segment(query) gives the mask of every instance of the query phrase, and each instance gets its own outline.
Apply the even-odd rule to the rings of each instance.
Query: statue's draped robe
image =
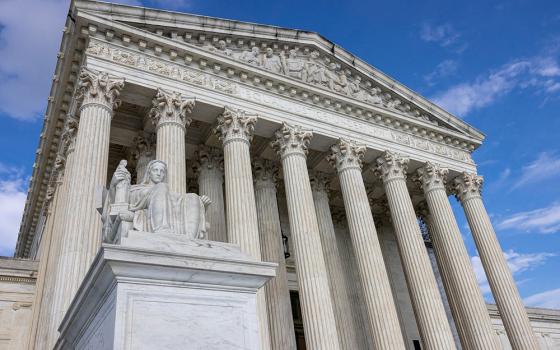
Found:
[[[205,209],[201,199],[197,194],[191,193],[186,193],[182,194],[170,192],[167,183],[161,183],[157,184],[140,184],[131,186],[129,199],[130,209],[134,214],[133,225],[133,230],[158,233],[171,233],[185,235],[191,238],[204,238],[206,230]]]

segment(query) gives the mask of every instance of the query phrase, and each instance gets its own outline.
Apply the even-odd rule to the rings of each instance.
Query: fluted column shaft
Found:
[[[464,173],[453,181],[456,195],[463,207],[491,289],[511,345],[514,350],[538,349],[539,347],[524,306],[517,289],[516,285],[485,208],[480,194],[483,178],[474,174]]]
[[[255,176],[255,193],[262,259],[266,261],[278,263],[277,276],[265,285],[266,302],[267,306],[272,350],[295,350],[296,346],[294,326],[291,307],[281,230],[276,191],[277,167],[269,161],[259,160],[252,162]]]
[[[60,205],[60,184],[58,180],[54,181],[51,179],[47,193],[44,210],[46,217],[45,227],[41,238],[39,256],[39,264],[37,276],[37,280],[35,284],[35,294],[33,302],[33,311],[31,327],[28,343],[28,349],[34,349],[39,335],[48,327],[39,327],[41,318],[48,307],[48,299],[47,294],[53,291],[46,288],[51,277],[47,273],[49,265],[52,265],[52,260],[56,258],[56,255],[51,255],[54,249],[54,224]],[[42,344],[38,344],[37,348],[41,348]],[[54,177],[58,177],[55,173]]]
[[[442,274],[443,283],[448,297],[454,318],[458,326],[458,330],[464,349],[500,349],[496,338],[487,309],[470,262],[470,259],[463,241],[449,201],[445,187],[446,176],[448,171],[436,165],[429,163],[418,171],[418,179],[424,192],[430,215],[428,221],[430,237],[433,243],[438,266]]]
[[[339,140],[339,142],[331,147],[332,152],[328,159],[337,169],[347,217],[349,230],[355,254],[362,287],[364,291],[365,306],[368,312],[369,328],[376,349],[406,349],[402,334],[388,276],[374,223],[361,172],[362,161],[365,151],[365,147],[346,140]]]
[[[312,192],[318,223],[324,257],[329,278],[329,285],[334,307],[336,321],[341,348],[351,350],[359,348],[356,331],[357,325],[354,324],[354,318],[352,317],[350,300],[346,289],[343,268],[337,244],[331,211],[329,206],[328,187],[328,180],[324,174],[315,173],[311,177]]]
[[[426,349],[456,349],[455,344],[435,278],[422,237],[409,193],[406,184],[406,174],[408,159],[386,151],[377,161],[376,173],[382,178],[389,205],[394,228],[403,267],[423,344]]]
[[[327,272],[321,246],[321,240],[315,211],[306,161],[307,146],[312,136],[311,132],[300,127],[284,124],[282,128],[276,132],[276,139],[272,144],[281,157],[290,226],[290,231],[292,236],[303,322],[307,349],[312,350],[320,350],[339,349],[339,344],[332,300],[330,296]]]
[[[58,276],[56,293],[60,293],[60,304],[57,304],[57,315],[55,319],[59,322],[66,311],[101,243],[101,222],[99,214],[96,209],[96,192],[99,187],[106,185],[108,155],[109,154],[110,127],[114,109],[118,106],[119,102],[117,98],[124,84],[124,79],[114,78],[105,73],[96,72],[83,68],[80,74],[80,93],[83,99],[80,109],[80,124],[75,141],[74,160],[70,170],[69,185],[66,206],[68,212],[65,216],[63,241],[59,265],[65,266],[64,275]]]
[[[198,163],[196,167],[198,175],[199,195],[205,195],[210,198],[211,203],[206,210],[206,218],[210,225],[207,234],[207,240],[227,242],[225,211],[223,187],[224,180],[223,165],[223,157],[221,153],[218,149],[200,145],[196,156]]]
[[[224,170],[227,216],[226,214],[227,234],[230,242],[239,245],[242,251],[260,261],[261,255],[257,214],[249,148],[257,118],[253,116],[246,115],[243,111],[233,109],[226,107],[224,113],[218,117],[218,124],[215,131],[223,142]],[[257,312],[259,325],[260,349],[270,349],[270,339],[265,294],[263,288],[257,292]]]
[[[158,88],[156,96],[152,103],[153,107],[150,111],[150,116],[156,128],[157,141],[156,148],[156,159],[163,161],[167,164],[167,180],[170,191],[180,193],[186,193],[186,165],[185,142],[186,129],[192,121],[187,115],[191,113],[194,107],[195,101],[193,98],[186,98],[177,92],[169,92]]]
[[[41,307],[39,325],[38,332],[35,341],[35,349],[52,349],[58,337],[58,328],[65,310],[62,310],[63,293],[59,292],[64,284],[64,279],[66,275],[66,270],[71,267],[61,264],[61,253],[65,244],[64,233],[64,226],[68,217],[71,213],[67,209],[67,202],[70,183],[74,161],[74,156],[75,138],[77,131],[77,121],[73,118],[68,118],[66,124],[65,131],[62,138],[66,148],[66,158],[64,164],[64,175],[57,191],[59,191],[59,201],[55,210],[55,220],[53,230],[53,234],[52,251],[46,273],[48,277],[45,288],[48,292],[44,302]],[[61,167],[63,164],[55,164],[55,167]]]

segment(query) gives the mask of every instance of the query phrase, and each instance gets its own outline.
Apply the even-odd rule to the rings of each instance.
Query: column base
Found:
[[[60,336],[54,349],[133,349],[137,350],[162,348],[169,349],[260,349],[256,308],[256,291],[275,275],[276,264],[259,262],[240,251],[239,247],[231,244],[201,240],[190,240],[178,235],[168,235],[131,231],[128,237],[123,237],[121,245],[103,244],[98,253],[59,328]]]

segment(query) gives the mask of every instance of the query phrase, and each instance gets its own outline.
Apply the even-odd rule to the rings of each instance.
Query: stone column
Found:
[[[454,179],[454,190],[457,198],[462,204],[491,289],[513,350],[538,349],[538,345],[526,312],[515,283],[481,198],[481,189],[484,179],[476,174],[464,173]]]
[[[406,183],[406,173],[408,165],[408,159],[391,152],[385,152],[376,162],[375,173],[382,179],[390,209],[402,263],[406,278],[416,318],[423,344],[426,349],[456,349],[455,344],[435,278],[423,240]]]
[[[227,242],[225,211],[223,187],[224,180],[223,165],[223,154],[219,149],[200,144],[195,154],[197,161],[194,168],[198,180],[199,194],[208,196],[212,201],[206,210],[206,218],[210,225],[207,236],[207,240]]]
[[[331,297],[333,300],[336,322],[339,335],[340,345],[342,349],[359,349],[356,332],[356,327],[352,314],[350,300],[346,289],[343,269],[341,259],[337,245],[333,221],[329,204],[329,177],[323,173],[316,172],[311,175],[311,186],[321,239],[322,247],[328,274]]]
[[[79,77],[79,97],[83,98],[80,110],[80,126],[77,133],[73,155],[74,160],[65,181],[69,182],[65,211],[64,221],[60,226],[63,231],[59,265],[59,272],[55,289],[61,298],[55,302],[55,315],[53,319],[57,326],[61,320],[74,296],[101,243],[101,223],[100,216],[96,209],[96,193],[102,187],[106,186],[107,178],[107,167],[109,151],[110,126],[113,115],[113,109],[118,107],[120,103],[118,99],[120,91],[124,86],[124,79],[115,77],[103,72],[97,72],[83,67]]]
[[[254,127],[257,120],[256,116],[248,115],[243,111],[230,108],[226,106],[224,111],[218,118],[215,132],[222,141],[223,145],[225,189],[226,195],[226,211],[227,235],[231,243],[238,244],[242,251],[261,261],[261,255],[258,223],[249,149],[253,137]],[[270,349],[270,340],[265,295],[264,290],[260,289],[257,295],[257,312],[259,320],[259,327],[261,344],[260,349]]]
[[[152,133],[147,133],[144,131],[140,131],[136,137],[134,137],[133,141],[134,147],[132,153],[132,157],[135,165],[136,177],[136,183],[141,183],[145,173],[146,168],[150,161],[155,160],[156,152],[155,148],[156,144],[155,135]]]
[[[442,273],[443,284],[451,306],[454,318],[459,325],[458,329],[461,340],[465,349],[495,349],[499,348],[487,309],[470,262],[470,259],[463,241],[446,192],[445,185],[448,170],[431,163],[427,164],[418,170],[418,181],[424,192],[430,215],[428,220],[429,233],[433,243],[439,269]]]
[[[365,307],[368,311],[369,329],[376,349],[406,349],[402,334],[388,276],[374,223],[361,172],[363,158],[365,153],[365,147],[346,140],[341,140],[331,147],[331,153],[328,158],[331,164],[337,169],[346,212],[349,230],[354,250],[362,287],[364,288]]]
[[[339,349],[339,344],[332,300],[330,296],[327,272],[321,246],[321,242],[306,162],[307,148],[313,133],[298,126],[292,126],[285,123],[275,134],[276,138],[271,145],[281,157],[283,170],[290,228],[293,245],[305,336],[306,345],[308,350],[320,350]]]
[[[45,287],[47,294],[41,306],[39,324],[35,341],[35,349],[52,349],[58,337],[57,329],[61,319],[61,312],[59,311],[63,296],[59,289],[63,284],[63,279],[65,275],[65,269],[70,267],[64,266],[60,263],[60,256],[64,242],[64,224],[69,214],[66,210],[70,179],[72,178],[71,171],[73,167],[75,142],[78,126],[78,120],[68,115],[65,125],[65,129],[62,136],[62,153],[66,156],[55,163],[55,169],[58,169],[60,184],[56,191],[59,191],[57,207],[55,210],[55,220],[53,226],[53,237],[51,257],[48,264],[46,274],[48,277]]]
[[[168,177],[167,181],[171,192],[186,193],[186,168],[185,141],[186,129],[190,124],[192,119],[186,115],[192,113],[195,103],[195,98],[187,98],[176,92],[169,92],[158,88],[156,96],[152,102],[152,107],[149,114],[156,129],[157,138],[156,151],[156,159],[163,161],[167,164],[168,173]]]
[[[271,350],[296,350],[296,346],[294,326],[292,315],[286,268],[285,262],[276,191],[276,184],[278,172],[278,168],[273,162],[261,159],[252,161],[255,178],[255,193],[262,257],[263,261],[274,262],[278,264],[277,275],[265,285],[265,290],[270,330],[271,344]]]

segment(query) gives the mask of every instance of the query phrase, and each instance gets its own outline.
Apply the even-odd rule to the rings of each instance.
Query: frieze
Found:
[[[373,81],[366,79],[357,74],[353,74],[352,70],[344,67],[327,55],[321,55],[319,51],[307,48],[294,47],[290,49],[287,45],[282,49],[267,47],[265,43],[261,43],[262,49],[258,47],[258,43],[253,41],[249,47],[239,47],[232,41],[218,40],[212,43],[206,39],[201,41],[190,40],[190,43],[208,51],[240,61],[255,67],[292,78],[360,101],[372,105],[381,106],[433,124],[438,126],[438,121],[427,113],[385,91]]]
[[[304,105],[291,102],[279,97],[250,89],[241,84],[220,78],[210,74],[158,59],[93,40],[91,40],[87,49],[86,54],[107,59],[117,63],[138,68],[144,71],[150,72],[170,78],[229,94],[241,98],[320,121],[352,130],[358,130],[362,133],[382,139],[391,141],[417,149],[436,154],[471,164],[474,164],[469,153],[402,132],[383,128],[363,119],[342,118],[334,114]]]

